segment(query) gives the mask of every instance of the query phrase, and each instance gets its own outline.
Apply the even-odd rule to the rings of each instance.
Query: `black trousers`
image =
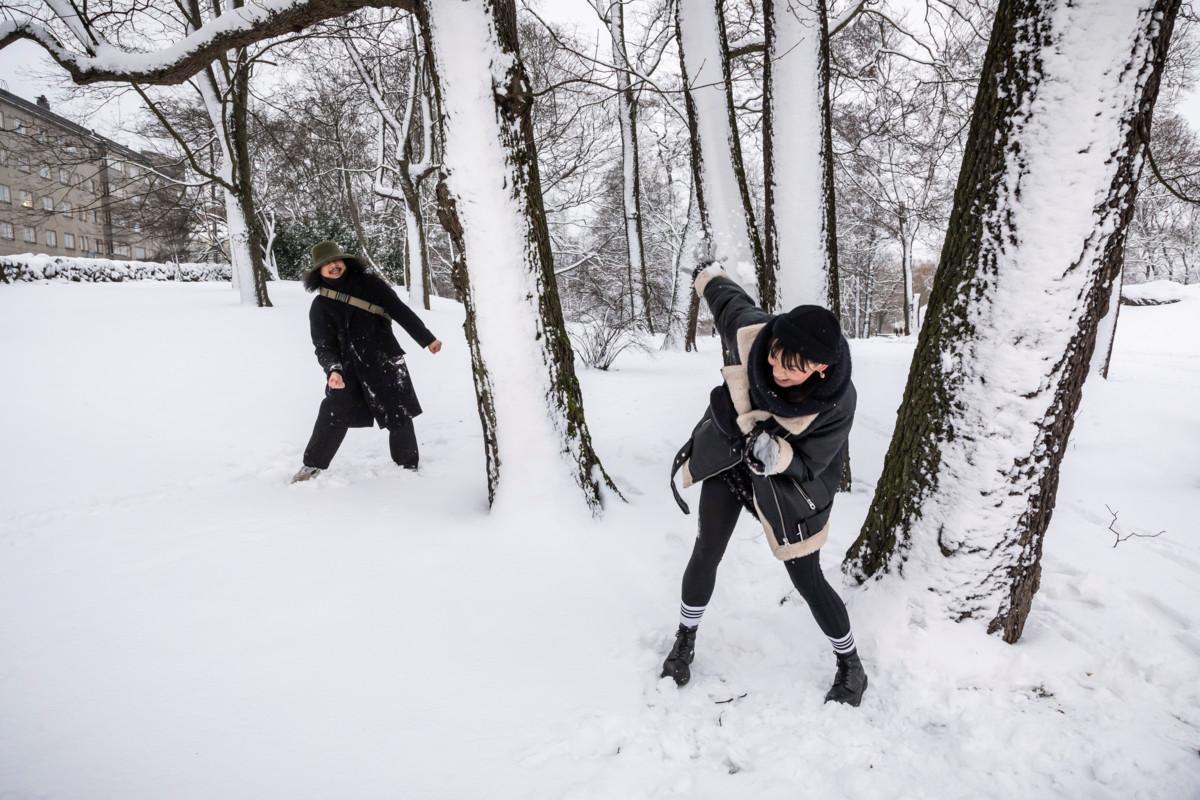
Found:
[[[327,413],[324,402],[303,456],[303,462],[305,466],[327,469],[343,441],[348,430],[347,426],[337,421],[334,415]],[[391,455],[394,462],[403,467],[414,468],[418,467],[419,455],[418,446],[412,419],[407,417],[404,422],[389,429],[389,443]]]
[[[717,570],[742,510],[743,506],[727,483],[719,478],[703,481],[699,505],[699,532],[682,580],[682,602],[688,606],[707,607],[714,590]],[[837,640],[850,632],[849,618],[844,603],[821,572],[818,550],[812,554],[783,562],[793,584],[807,603],[818,625],[826,636]]]

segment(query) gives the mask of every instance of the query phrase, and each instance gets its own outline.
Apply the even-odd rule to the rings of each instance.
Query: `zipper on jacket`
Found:
[[[801,496],[812,511],[816,510],[815,504],[812,500],[802,488],[799,482],[789,476],[789,478],[795,486]]]
[[[771,487],[774,501],[777,508],[779,523],[779,529],[784,541],[780,542],[781,546],[791,543],[786,533],[785,526],[786,521],[782,512],[781,505],[779,501],[777,491],[773,482],[768,477],[768,482]],[[802,534],[800,539],[803,540]]]

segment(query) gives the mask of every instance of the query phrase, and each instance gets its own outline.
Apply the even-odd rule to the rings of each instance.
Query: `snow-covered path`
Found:
[[[872,684],[860,710],[821,705],[833,665],[822,637],[748,518],[737,531],[700,636],[693,683],[681,691],[655,677],[675,624],[679,580],[695,524],[676,510],[665,482],[670,458],[698,415],[719,366],[717,353],[624,355],[612,373],[583,372],[589,420],[604,461],[632,502],[593,520],[574,496],[508,517],[487,514],[481,447],[457,305],[442,300],[426,318],[448,347],[438,356],[413,351],[408,361],[427,412],[417,423],[424,459],[418,476],[395,469],[380,431],[353,431],[330,472],[311,484],[288,487],[320,398],[321,377],[307,340],[307,298],[295,283],[273,287],[274,310],[243,309],[225,286],[150,284],[0,286],[0,335],[8,377],[0,413],[0,797],[117,798],[796,797],[1001,797],[1178,798],[1200,796],[1200,544],[1193,518],[1200,490],[1200,292],[1173,306],[1123,309],[1111,382],[1089,388],[1065,468],[1035,609],[1021,644],[1011,646],[927,614],[921,591],[844,590]],[[825,563],[831,578],[866,509],[906,374],[912,343],[874,340],[854,345],[860,412],[852,442],[857,491],[840,499]],[[1167,534],[1112,546],[1107,503],[1127,528]]]

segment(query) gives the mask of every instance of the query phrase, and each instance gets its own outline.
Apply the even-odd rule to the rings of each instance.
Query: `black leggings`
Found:
[[[303,462],[305,466],[327,469],[343,441],[348,430],[346,426],[336,423],[323,404],[303,457]],[[418,446],[412,419],[407,417],[404,422],[389,429],[389,442],[391,457],[400,466],[414,468],[418,466],[419,455]]]
[[[699,532],[682,580],[682,603],[694,607],[707,607],[714,590],[717,570],[743,507],[727,483],[719,478],[703,481],[699,505]],[[834,589],[825,579],[819,564],[819,550],[809,555],[785,561],[785,566],[794,585],[809,606],[817,623],[825,635],[834,639],[843,637],[850,632],[849,618],[844,604]]]

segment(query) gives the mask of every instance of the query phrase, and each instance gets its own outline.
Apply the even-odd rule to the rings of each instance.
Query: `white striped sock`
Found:
[[[835,652],[839,654],[847,654],[854,651],[856,648],[852,631],[848,631],[843,637],[828,637]]]
[[[691,606],[681,603],[680,610],[680,624],[689,628],[695,628],[699,625],[706,606]]]

